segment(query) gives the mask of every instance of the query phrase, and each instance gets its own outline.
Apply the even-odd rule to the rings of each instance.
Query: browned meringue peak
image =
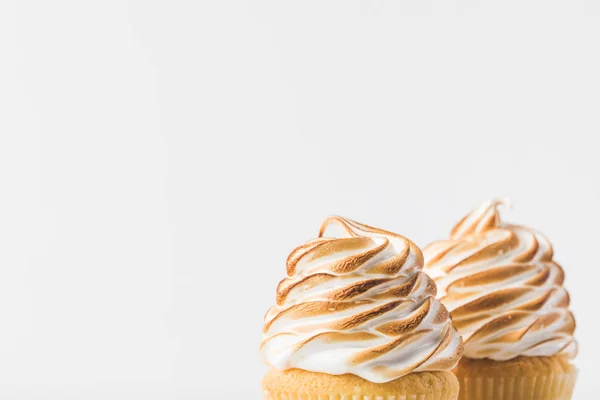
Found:
[[[553,260],[553,249],[548,240],[540,233],[531,229],[502,222],[497,208],[506,201],[491,201],[484,204],[463,218],[452,230],[451,240],[434,242],[424,249],[425,271],[437,282],[439,298],[451,312],[455,326],[463,336],[466,357],[505,360],[520,356],[548,356],[558,354],[574,357],[577,351],[577,345],[573,337],[576,322],[568,308],[570,300],[568,293],[563,287],[564,275],[562,268]]]
[[[460,221],[456,224],[451,233],[451,239],[456,240],[470,236],[484,233],[487,231],[497,228],[501,223],[497,207],[499,205],[505,205],[510,206],[510,202],[506,199],[498,199],[484,203],[480,208],[468,214]]]
[[[422,271],[423,263],[422,252],[414,243],[402,236],[340,217],[330,217],[323,222],[319,237],[293,249],[287,260],[287,277],[280,282],[277,289],[276,304],[266,314],[261,354],[268,365],[281,369],[297,368],[332,374],[351,373],[374,382],[385,382],[414,371],[437,370],[449,370],[455,366],[462,352],[462,341],[452,325],[447,311],[435,298],[435,283]],[[334,227],[340,232],[336,235],[330,235]]]

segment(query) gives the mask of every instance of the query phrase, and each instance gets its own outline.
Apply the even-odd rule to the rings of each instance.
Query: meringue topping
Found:
[[[518,356],[550,356],[560,354],[572,359],[577,354],[577,344],[573,337],[576,324],[569,307],[570,296],[563,286],[564,276],[563,270],[553,259],[553,249],[547,238],[535,230],[502,222],[497,208],[507,201],[491,201],[485,203],[463,218],[451,231],[451,239],[432,243],[424,249],[425,270],[435,281],[438,287],[438,297],[451,313],[454,325],[463,336],[466,358],[488,358],[499,361],[511,359]]]
[[[293,368],[336,375],[350,373],[376,383],[387,382],[414,371],[450,370],[456,365],[462,353],[462,341],[452,324],[446,308],[435,298],[436,290],[434,282],[424,273],[422,252],[414,243],[401,236],[340,217],[330,217],[323,222],[319,236],[293,250],[287,260],[287,276],[277,287],[276,304],[266,313],[260,354],[268,365],[283,370]],[[334,229],[340,231],[339,235],[329,236]]]

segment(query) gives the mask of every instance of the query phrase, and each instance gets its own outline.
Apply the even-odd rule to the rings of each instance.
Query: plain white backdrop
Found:
[[[374,1],[138,1],[0,1],[0,398],[5,399],[260,399],[259,380],[266,369],[257,357],[264,311],[271,305],[290,250],[316,234],[321,220],[329,214],[339,214],[404,234],[420,245],[447,236],[454,222],[482,200],[510,195],[515,205],[505,218],[540,229],[553,241],[557,260],[564,266],[578,328],[580,374],[575,399],[596,399],[600,384],[595,374],[600,356],[599,334],[600,114],[600,6],[599,0],[490,2],[482,0]]]

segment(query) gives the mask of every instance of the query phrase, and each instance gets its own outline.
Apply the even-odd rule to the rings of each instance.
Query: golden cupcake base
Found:
[[[463,358],[454,370],[460,383],[460,389],[459,400],[567,400],[571,399],[578,371],[563,357],[555,356],[553,357],[520,357],[507,361],[495,361],[487,359],[478,360]]]
[[[420,372],[412,373],[387,383],[373,383],[351,374],[341,375],[331,375],[295,369],[281,371],[272,369],[262,378],[264,400],[454,400],[458,399],[459,384],[456,377],[450,371]]]

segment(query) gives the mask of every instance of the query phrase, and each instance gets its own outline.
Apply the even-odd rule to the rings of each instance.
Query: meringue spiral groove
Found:
[[[322,223],[320,237],[293,249],[287,260],[287,277],[280,282],[277,289],[276,304],[265,315],[264,335],[260,351],[266,364],[281,370],[296,368],[335,375],[350,373],[375,383],[387,382],[414,371],[448,370],[454,367],[462,354],[462,341],[451,323],[449,314],[443,305],[435,298],[436,290],[434,282],[422,271],[423,259],[422,252],[414,243],[401,236],[339,217],[330,217]],[[324,237],[331,227],[342,231],[341,237]]]
[[[488,358],[498,361],[508,360],[520,356],[550,356],[560,354],[572,358],[577,354],[577,344],[573,337],[576,324],[569,307],[570,302],[569,293],[563,288],[564,274],[562,269],[553,259],[553,249],[549,241],[541,233],[525,227],[503,223],[497,209],[505,201],[489,201],[463,218],[452,230],[451,239],[432,243],[424,249],[425,271],[435,280],[438,287],[438,296],[452,314],[454,325],[463,336],[466,358]]]

